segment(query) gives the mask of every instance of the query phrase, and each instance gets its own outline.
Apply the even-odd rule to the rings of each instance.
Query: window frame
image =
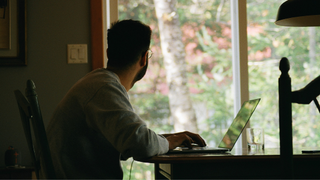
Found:
[[[103,31],[105,30],[103,26],[104,26],[104,19],[103,0],[91,0],[90,3],[90,10],[91,30],[91,51],[92,65],[92,69],[96,69],[99,68],[104,67],[104,63],[103,65],[104,59],[105,48],[104,45],[104,35]]]
[[[247,30],[247,1],[245,0],[233,1],[235,0],[230,0],[231,4],[232,36],[232,48],[233,70],[233,82],[235,87],[234,96],[234,115],[236,115],[240,108],[243,102],[249,100],[249,88],[248,65],[248,53]],[[236,144],[236,150],[240,152],[243,148],[247,148],[246,137],[246,131],[244,131]],[[249,121],[245,128],[245,129],[251,126]]]
[[[91,29],[91,48],[92,66],[92,70],[99,68],[101,68],[106,67],[107,61],[106,48],[107,50],[107,30],[110,24],[118,19],[118,1],[116,0],[91,0],[90,3],[90,7]]]

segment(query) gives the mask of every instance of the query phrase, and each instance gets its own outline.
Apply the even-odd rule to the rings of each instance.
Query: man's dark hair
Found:
[[[150,44],[151,34],[152,32],[149,26],[146,25],[139,21],[133,20],[124,20],[113,23],[110,29],[108,29],[107,39],[108,43],[108,61],[107,65],[115,68],[124,69],[129,67],[138,61],[146,52],[149,48]]]

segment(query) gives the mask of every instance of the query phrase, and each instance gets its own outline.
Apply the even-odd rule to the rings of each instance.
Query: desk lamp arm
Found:
[[[316,98],[320,93],[320,76],[319,76],[313,80],[303,88],[299,90],[295,91],[292,92],[292,103],[305,104],[310,104],[313,100],[316,105],[320,113],[320,106]]]

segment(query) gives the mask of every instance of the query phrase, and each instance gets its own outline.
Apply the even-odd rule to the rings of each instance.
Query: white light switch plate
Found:
[[[79,63],[86,63],[88,62],[87,53],[87,44],[69,44],[67,45],[68,49],[68,64]]]

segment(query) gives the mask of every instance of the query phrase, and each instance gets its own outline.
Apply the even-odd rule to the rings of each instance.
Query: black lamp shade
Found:
[[[277,18],[275,23],[276,25],[285,26],[316,26],[320,26],[320,0],[288,0],[282,4],[279,8]]]

